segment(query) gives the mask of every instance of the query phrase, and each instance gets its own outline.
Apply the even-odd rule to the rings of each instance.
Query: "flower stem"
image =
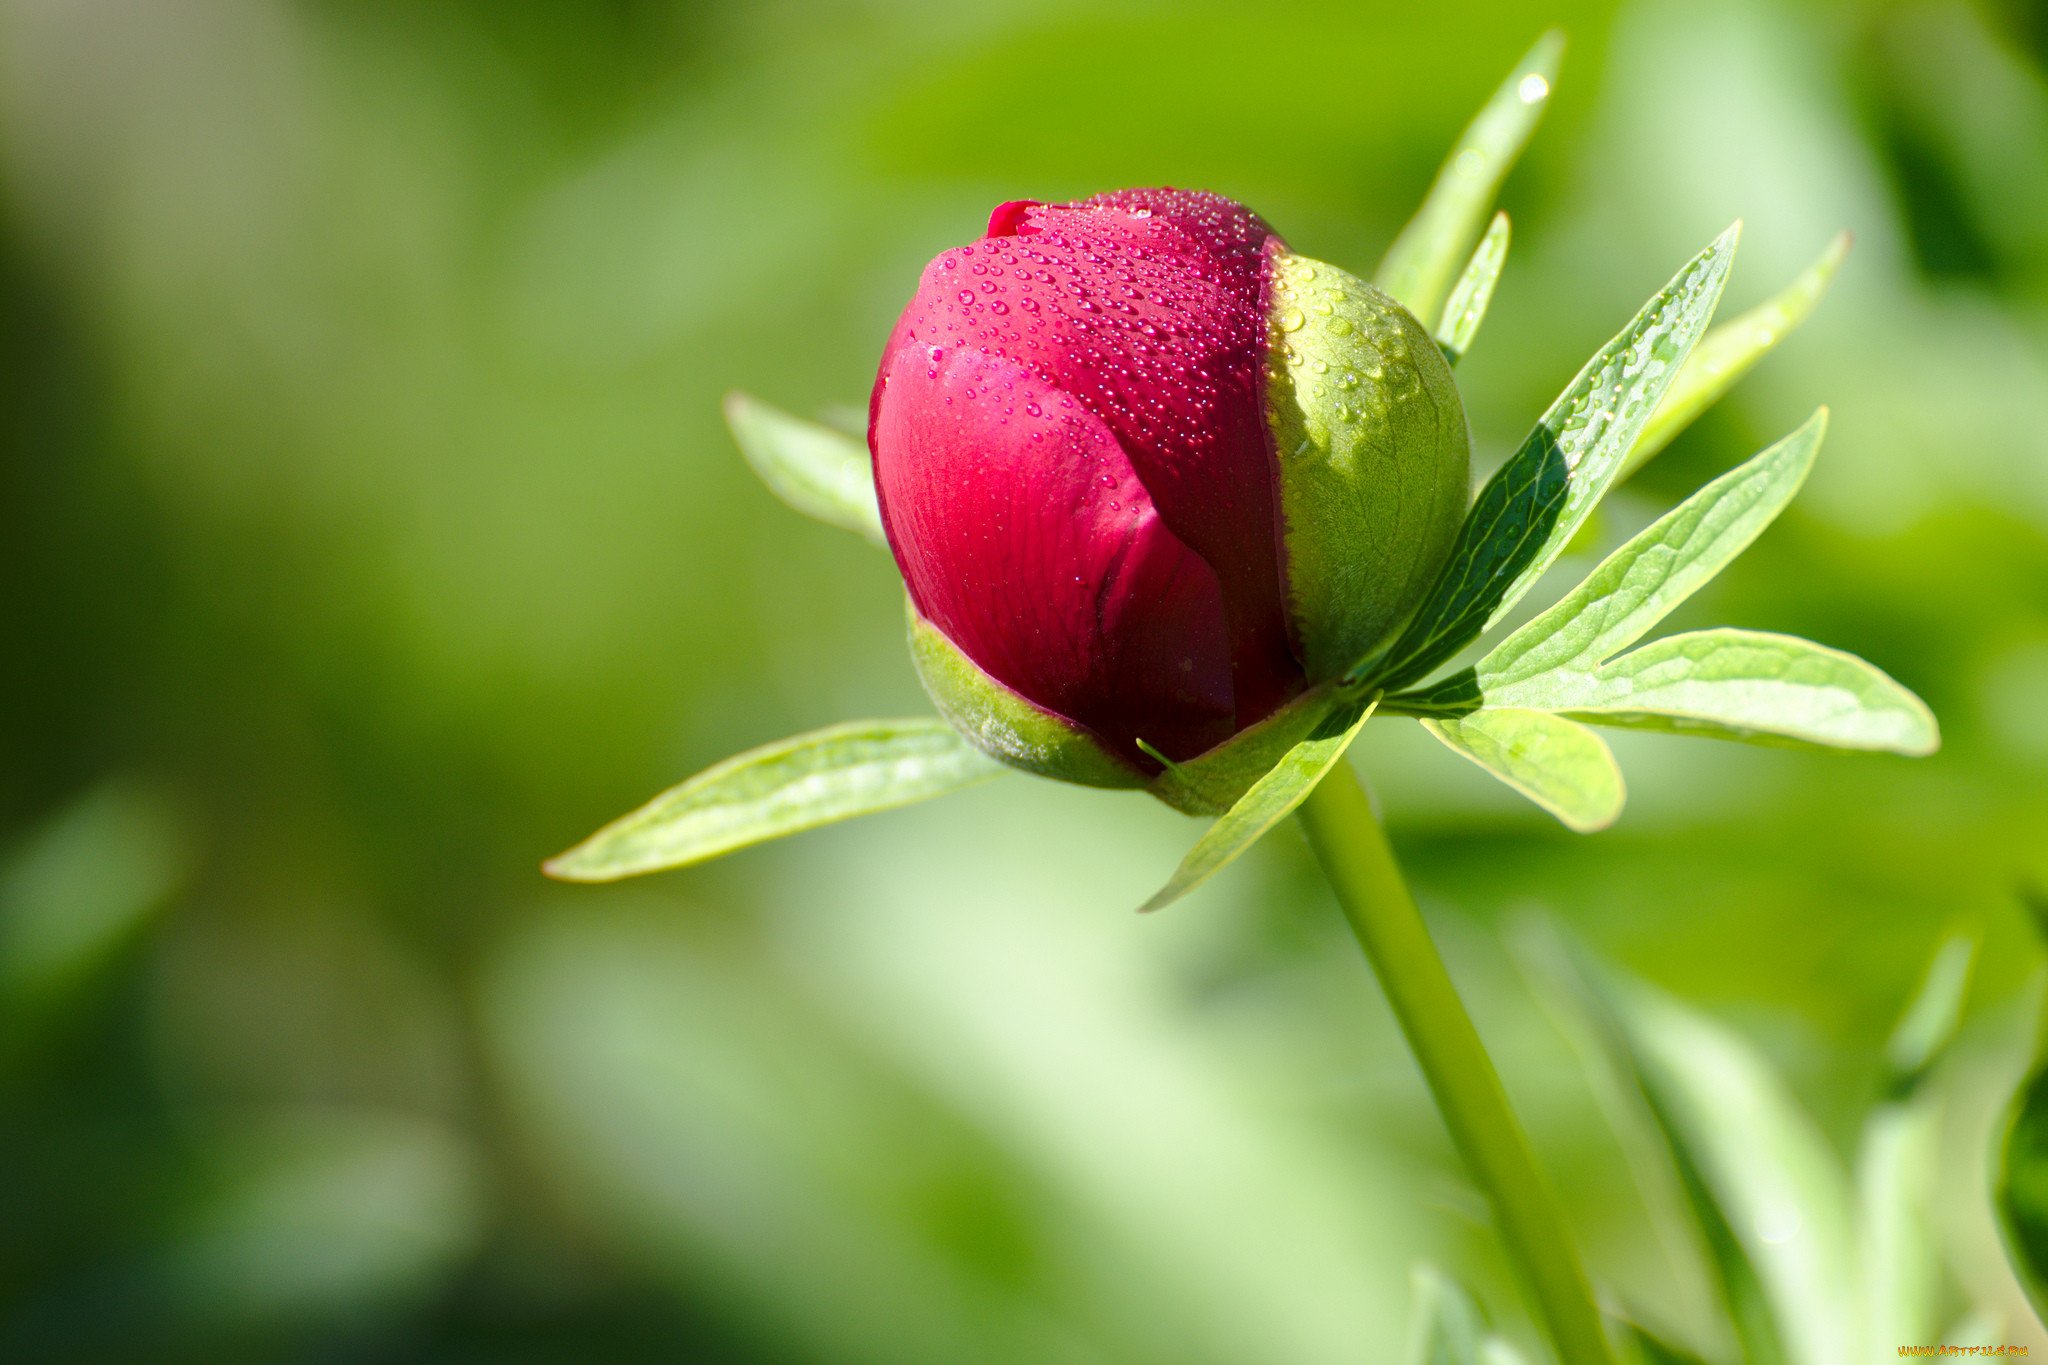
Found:
[[[1300,807],[1299,814],[1320,863],[1393,1008],[1456,1145],[1489,1197],[1511,1252],[1565,1365],[1610,1365],[1614,1359],[1593,1294],[1555,1193],[1538,1166],[1502,1084],[1438,954],[1367,796],[1349,763],[1340,760]]]

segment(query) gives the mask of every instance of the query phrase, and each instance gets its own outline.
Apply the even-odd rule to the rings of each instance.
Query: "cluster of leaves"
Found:
[[[1977,943],[1959,934],[1941,946],[1889,1040],[1874,1103],[1863,1118],[1853,1163],[1843,1163],[1786,1082],[1746,1040],[1713,1019],[1602,963],[1547,922],[1530,921],[1514,944],[1526,975],[1585,1061],[1664,1244],[1702,1311],[1682,1325],[1670,1310],[1625,1324],[1627,1341],[1644,1365],[1737,1359],[1762,1365],[1856,1361],[1892,1355],[1901,1344],[1997,1341],[2005,1327],[1992,1297],[1967,1294],[1961,1269],[1945,1263],[1934,1221],[1942,1088],[1936,1081],[1962,1018]],[[1489,1336],[1471,1300],[1451,1282],[1427,1271],[1419,1277],[1411,1360],[1439,1365],[1505,1365],[1521,1359],[1507,1343]],[[2019,1212],[2034,1237],[2047,1230],[2038,1207]],[[2045,1167],[2034,1161],[2024,1168],[2037,1181]],[[2033,1122],[2048,1127],[2046,1103]]]
[[[1172,901],[1233,860],[1302,801],[1373,713],[1417,717],[1436,738],[1582,832],[1603,828],[1620,815],[1625,786],[1610,749],[1588,725],[1643,728],[1737,740],[1926,754],[1939,744],[1934,718],[1915,696],[1866,661],[1798,638],[1734,629],[1696,631],[1629,648],[1750,544],[1787,504],[1808,473],[1825,431],[1825,410],[1752,460],[1708,485],[1606,558],[1578,587],[1469,666],[1430,684],[1427,680],[1505,618],[1581,532],[1606,493],[1708,407],[1813,309],[1844,252],[1843,239],[1771,301],[1709,332],[1735,253],[1738,224],[1693,258],[1583,369],[1474,500],[1449,560],[1418,613],[1393,642],[1308,701],[1323,713],[1210,827],[1147,909]],[[746,753],[685,782],[548,864],[553,875],[600,881],[691,863],[753,842],[938,795],[1002,771],[933,719],[837,726]],[[1500,185],[1546,105],[1562,44],[1553,35],[1539,42],[1475,119],[1374,279],[1418,317],[1440,319],[1435,335],[1453,363],[1470,348],[1506,259],[1510,226],[1501,213],[1481,232]],[[867,452],[859,439],[735,394],[726,411],[741,450],[771,488],[799,511],[881,540]]]

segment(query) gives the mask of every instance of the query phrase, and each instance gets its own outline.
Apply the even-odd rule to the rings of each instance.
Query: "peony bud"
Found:
[[[935,259],[889,340],[871,401],[869,439],[884,527],[911,597],[914,652],[924,682],[946,716],[993,756],[1039,773],[1094,785],[1135,786],[1213,751],[1359,661],[1412,613],[1446,556],[1468,502],[1468,436],[1448,364],[1426,330],[1386,294],[1334,267],[1295,255],[1255,213],[1219,196],[1164,189],[1122,191],[1071,204],[1008,203],[995,210],[983,240]]]

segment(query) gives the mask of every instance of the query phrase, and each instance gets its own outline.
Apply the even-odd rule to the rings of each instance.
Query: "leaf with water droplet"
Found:
[[[1630,477],[1727,392],[1769,352],[1813,313],[1850,249],[1851,235],[1845,231],[1832,240],[1819,258],[1774,297],[1708,332],[1696,347],[1626,458],[1617,480]]]
[[[1725,282],[1739,232],[1738,223],[1687,264],[1583,369],[1484,488],[1465,519],[1450,557],[1413,620],[1391,647],[1353,668],[1355,680],[1393,690],[1416,682],[1504,616],[1554,561],[1612,484],[1623,459],[1711,318]]]
[[[1466,259],[1503,181],[1528,140],[1547,105],[1564,46],[1563,34],[1553,29],[1540,38],[1467,127],[1419,209],[1389,249],[1373,281],[1420,318],[1438,317],[1461,264]]]
[[[1448,360],[1454,367],[1470,346],[1485,315],[1505,261],[1509,244],[1510,228],[1508,215],[1503,212],[1496,215],[1450,295],[1434,336]]]

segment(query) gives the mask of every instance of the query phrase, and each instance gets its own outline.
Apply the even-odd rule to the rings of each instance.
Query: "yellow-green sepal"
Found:
[[[1460,396],[1445,356],[1427,329],[1389,295],[1333,265],[1283,251],[1272,261],[1266,413],[1274,439],[1285,533],[1290,612],[1309,679],[1335,678],[1378,646],[1413,613],[1450,552],[1470,500],[1469,438]]]
[[[924,688],[943,717],[976,748],[1005,764],[1038,775],[1092,787],[1135,788],[1146,785],[1145,775],[1119,758],[1087,728],[1036,705],[986,673],[935,627],[921,617],[913,605],[906,603],[912,660]]]
[[[1263,720],[1187,762],[1169,765],[1146,788],[1153,796],[1182,813],[1198,816],[1220,816],[1229,810],[1293,748],[1308,738],[1333,708],[1341,689],[1325,685],[1305,693]]]

